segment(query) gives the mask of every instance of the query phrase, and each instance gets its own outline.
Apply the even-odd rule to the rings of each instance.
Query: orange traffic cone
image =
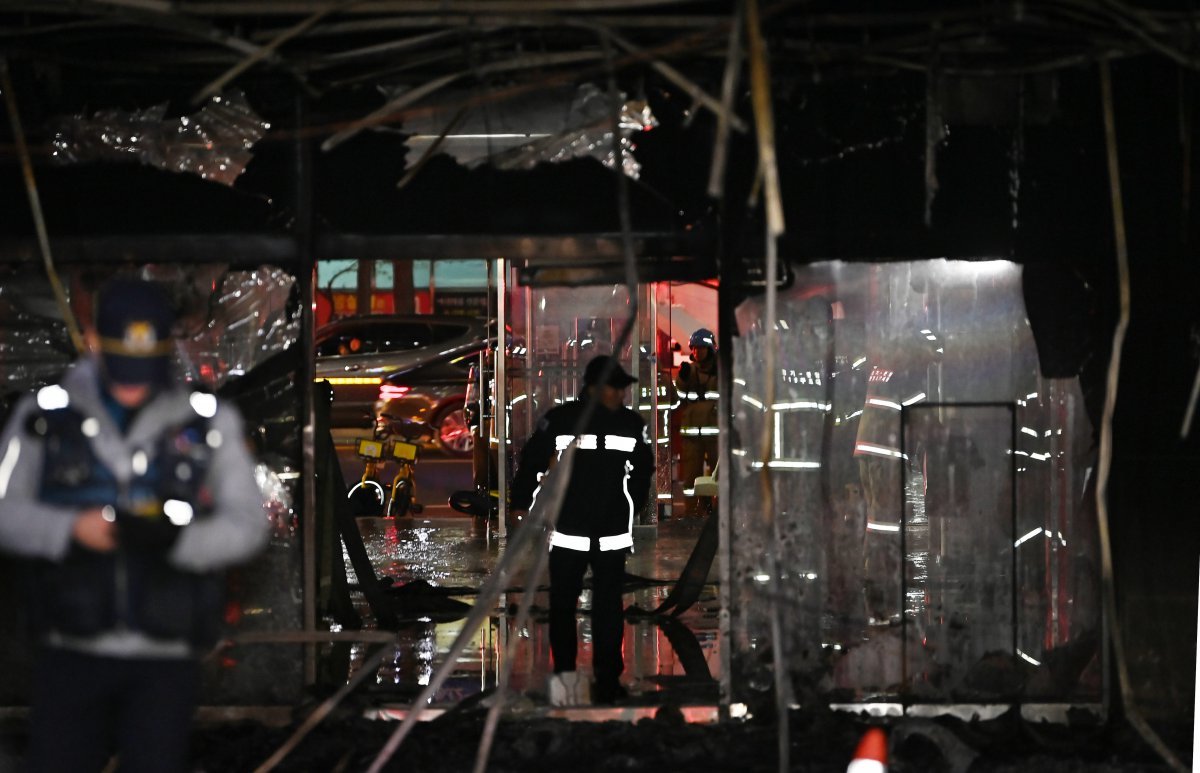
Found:
[[[862,737],[859,743],[854,756],[847,769],[846,773],[887,773],[887,737],[882,729],[876,727],[868,730]]]

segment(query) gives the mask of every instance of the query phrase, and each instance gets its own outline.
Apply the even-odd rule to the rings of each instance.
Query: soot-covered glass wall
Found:
[[[736,309],[738,332],[733,339],[728,526],[731,700],[753,702],[774,690],[774,662],[783,662],[796,698],[815,694],[833,702],[878,700],[935,703],[1099,701],[1102,673],[1095,526],[1087,492],[1093,457],[1092,431],[1076,379],[1043,379],[1022,298],[1020,266],[1007,262],[937,261],[866,264],[819,263],[799,270],[794,285],[778,294],[776,319],[766,319],[764,301],[751,298]]]

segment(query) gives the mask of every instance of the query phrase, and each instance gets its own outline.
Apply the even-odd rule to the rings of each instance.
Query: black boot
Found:
[[[628,698],[629,694],[625,687],[622,686],[618,680],[614,679],[609,680],[598,680],[593,687],[592,696],[592,702],[596,705],[610,705],[618,703]]]

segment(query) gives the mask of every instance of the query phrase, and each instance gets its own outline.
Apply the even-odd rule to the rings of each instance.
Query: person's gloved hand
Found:
[[[680,365],[678,375],[679,379],[684,380],[690,377],[691,372],[691,368],[690,363],[685,362]]]
[[[137,552],[159,554],[164,553],[172,547],[182,531],[182,527],[175,525],[162,512],[151,515],[138,515],[122,510],[117,510],[116,517],[119,543],[127,549]]]

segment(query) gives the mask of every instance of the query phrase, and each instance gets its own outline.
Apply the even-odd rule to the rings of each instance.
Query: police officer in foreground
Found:
[[[710,472],[716,467],[718,448],[718,412],[719,382],[715,335],[709,329],[701,328],[692,333],[689,340],[691,361],[680,364],[674,383],[681,405],[680,410],[680,477],[687,497],[685,514],[691,516],[706,514],[712,510],[712,497],[697,497],[690,494],[696,478],[705,474],[705,465]]]
[[[115,751],[122,771],[186,771],[189,730],[198,690],[198,656],[215,644],[221,619],[223,582],[219,570],[257,554],[267,541],[267,524],[237,410],[208,393],[175,386],[171,373],[173,309],[156,284],[121,278],[103,288],[88,341],[94,356],[80,358],[60,381],[20,400],[0,438],[0,547],[30,559],[27,607],[39,644],[34,665],[29,768],[36,771],[100,771]]]
[[[538,494],[542,476],[572,443],[576,445],[574,463],[555,527],[549,534],[550,613],[549,630],[554,673],[550,683],[550,701],[557,705],[582,703],[586,701],[587,683],[576,671],[577,637],[575,614],[587,567],[592,569],[593,702],[610,704],[628,695],[619,680],[624,668],[622,649],[624,619],[622,597],[626,553],[633,547],[632,527],[636,513],[646,504],[655,461],[644,419],[624,405],[629,385],[636,382],[612,356],[597,356],[587,364],[580,399],[549,410],[523,448],[511,499],[514,511],[527,510]]]

